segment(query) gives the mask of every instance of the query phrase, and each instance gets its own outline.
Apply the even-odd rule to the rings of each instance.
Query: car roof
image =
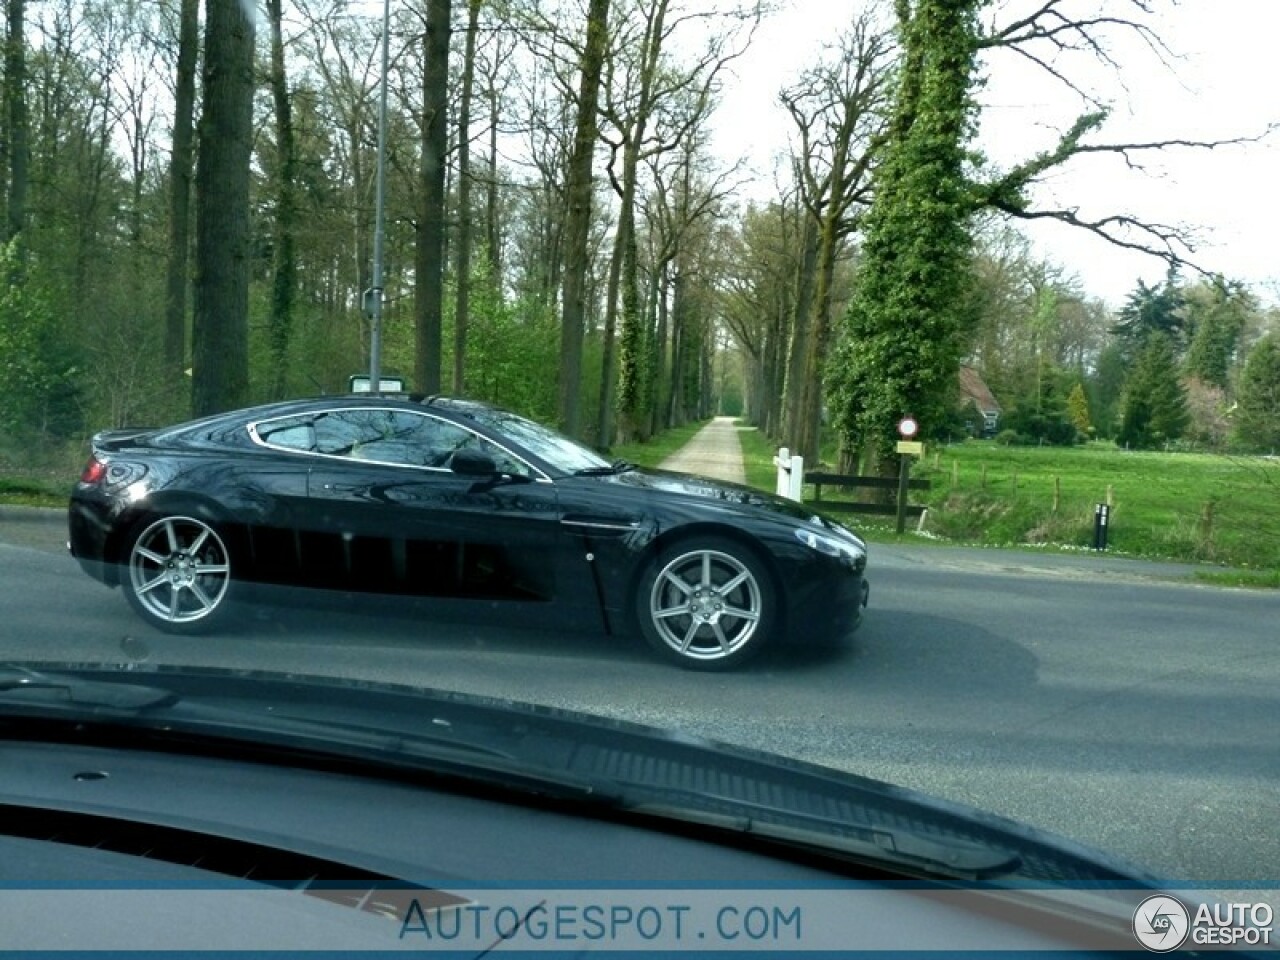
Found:
[[[500,409],[487,404],[455,397],[400,393],[337,394],[286,400],[240,408],[182,422],[157,429],[153,436],[165,440],[185,440],[234,425],[313,412],[362,406],[395,406],[407,409],[429,407],[444,413],[465,416],[469,414]]]

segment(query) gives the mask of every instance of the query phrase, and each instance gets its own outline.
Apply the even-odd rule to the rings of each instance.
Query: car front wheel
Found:
[[[151,625],[170,633],[195,633],[205,631],[224,621],[228,614],[232,589],[232,563],[225,542],[214,527],[204,520],[182,515],[145,518],[136,526],[128,544],[126,558],[127,567],[122,585],[131,605]]]
[[[720,670],[734,668],[759,652],[777,626],[777,596],[767,569],[750,549],[729,539],[703,538],[681,542],[659,553],[642,578],[636,596],[637,614],[644,637],[662,656],[689,669]]]

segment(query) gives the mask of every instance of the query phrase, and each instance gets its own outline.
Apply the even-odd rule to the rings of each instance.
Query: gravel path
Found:
[[[716,417],[701,430],[682,448],[659,465],[661,469],[687,473],[742,484],[746,483],[741,449],[734,417]]]

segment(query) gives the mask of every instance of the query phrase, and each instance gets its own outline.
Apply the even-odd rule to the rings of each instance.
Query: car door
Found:
[[[315,458],[307,482],[312,514],[303,546],[312,580],[331,586],[364,591],[466,599],[546,601],[554,599],[564,542],[555,487],[548,480],[483,437],[450,420],[408,409],[362,407],[325,411],[315,419]],[[505,474],[491,477],[468,476],[453,472],[448,465],[455,451],[475,448],[493,456]]]

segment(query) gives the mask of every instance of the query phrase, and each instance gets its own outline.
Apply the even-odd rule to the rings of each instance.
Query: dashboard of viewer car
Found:
[[[723,917],[739,918],[761,889],[798,926],[803,919],[794,903],[820,890],[845,902],[847,928],[860,932],[848,949],[893,948],[910,927],[917,948],[982,943],[1027,949],[1127,945],[1094,927],[1033,908],[986,909],[914,889],[888,890],[889,872],[844,870],[707,839],[696,830],[654,829],[563,811],[555,801],[519,803],[495,796],[292,762],[279,765],[171,750],[50,742],[1,741],[0,927],[8,931],[6,949],[140,950],[209,947],[304,950],[423,948],[442,904],[475,915],[498,910],[510,888],[571,891],[578,922],[560,952],[571,955],[615,948],[617,912],[591,923],[590,902],[617,904],[620,890],[630,901],[683,895],[693,906],[682,916],[689,934],[709,896],[716,899],[715,936],[735,936]],[[818,935],[811,929],[778,930],[772,954],[805,947],[785,937]],[[435,905],[432,911],[414,915],[408,905],[423,896]],[[42,914],[40,905],[63,907]]]

